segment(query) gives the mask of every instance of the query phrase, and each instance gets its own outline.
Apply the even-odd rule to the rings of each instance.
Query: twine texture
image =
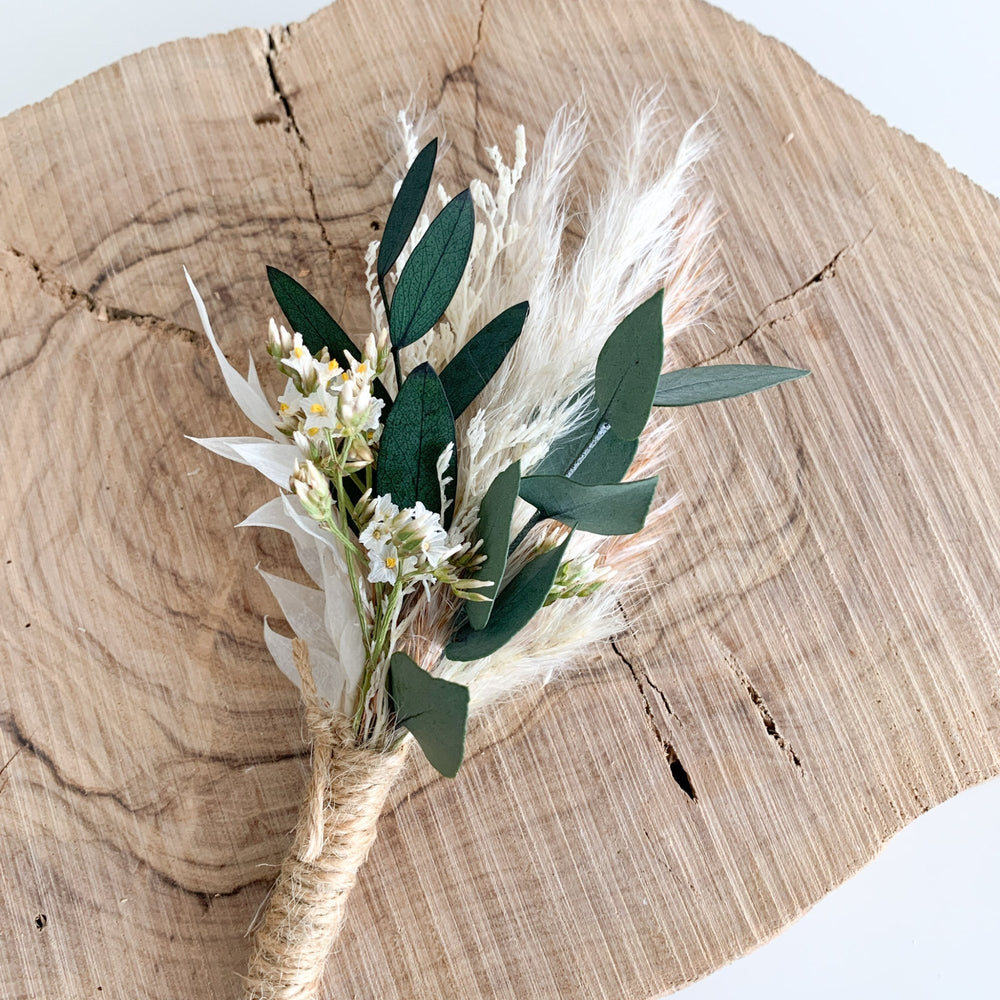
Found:
[[[375,839],[377,822],[387,796],[404,762],[408,742],[389,752],[357,746],[346,722],[330,715],[318,702],[304,644],[295,641],[296,664],[302,677],[302,692],[306,707],[306,720],[312,741],[312,771],[307,798],[302,806],[294,840],[255,931],[244,996],[246,1000],[311,1000],[316,996],[327,957],[342,928],[348,895]]]

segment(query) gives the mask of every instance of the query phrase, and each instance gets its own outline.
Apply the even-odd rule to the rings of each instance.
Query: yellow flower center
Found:
[[[395,557],[386,557],[385,563],[386,567],[390,569],[396,568],[397,561]]]
[[[280,412],[285,412],[289,410],[289,404],[283,402],[279,403]]]
[[[308,429],[307,433],[311,436],[315,436],[318,432],[320,428],[314,427]]]
[[[342,380],[345,382],[349,381],[351,377],[349,373],[345,371],[345,372],[342,373]]]
[[[310,407],[310,412],[314,414],[326,414],[326,408],[323,404],[316,402],[318,403],[313,403]]]
[[[296,358],[300,358],[304,356],[304,348],[296,346],[293,350],[293,352]]]

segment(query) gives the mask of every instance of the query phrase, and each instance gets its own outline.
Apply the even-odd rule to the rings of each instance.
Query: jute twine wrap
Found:
[[[320,706],[304,645],[295,640],[296,663],[301,676],[307,723],[312,741],[312,772],[307,798],[303,805],[293,841],[256,930],[244,995],[247,1000],[310,1000],[315,997],[329,953],[338,936],[345,916],[347,897],[376,837],[376,824],[390,789],[404,762],[408,743],[390,753],[356,746],[350,729]]]

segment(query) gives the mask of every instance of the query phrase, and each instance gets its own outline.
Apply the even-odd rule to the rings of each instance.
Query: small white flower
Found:
[[[316,376],[319,386],[332,392],[338,392],[343,382],[344,370],[337,360],[333,359],[326,361],[319,361],[314,359],[314,364]]]
[[[303,428],[306,435],[311,438],[315,437],[321,432],[327,430],[337,431],[340,423],[338,416],[336,397],[321,387],[302,399],[302,407],[305,417]]]
[[[314,373],[316,367],[312,356],[308,348],[304,345],[302,335],[297,332],[293,334],[291,348],[282,360],[286,367],[297,372],[303,381],[308,381],[308,377]]]
[[[368,576],[369,582],[374,583],[382,582],[395,584],[401,570],[398,553],[392,545],[385,545],[374,551],[369,551],[370,570]]]
[[[359,536],[359,541],[371,553],[378,553],[383,551],[386,545],[391,544],[392,534],[391,524],[399,513],[399,507],[392,502],[391,497],[387,494],[377,497],[372,515],[368,523]]]

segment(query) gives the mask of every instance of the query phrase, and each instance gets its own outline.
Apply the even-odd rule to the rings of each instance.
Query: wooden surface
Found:
[[[306,282],[354,328],[365,316],[360,253],[388,206],[384,123],[414,90],[437,110],[454,147],[446,168],[453,180],[474,174],[484,141],[510,148],[514,122],[523,118],[533,141],[559,104],[584,92],[602,136],[636,87],[659,86],[682,124],[709,108],[719,138],[704,174],[722,209],[720,263],[727,277],[710,324],[680,345],[680,361],[772,362],[813,368],[812,379],[767,394],[685,413],[668,478],[687,495],[657,553],[656,587],[638,600],[631,632],[525,706],[493,715],[473,732],[471,757],[456,782],[414,765],[393,798],[327,977],[329,997],[647,998],[687,983],[764,940],[859,867],[916,814],[998,771],[997,530],[1000,282],[998,204],[926,149],[868,114],[783,47],[702,3],[340,1],[299,27],[180,42],[128,58],[0,122],[2,666],[0,672],[0,995],[6,998],[234,998],[248,948],[244,935],[287,844],[306,769],[297,699],[264,650],[260,617],[275,610],[252,566],[288,567],[281,539],[231,527],[270,494],[258,477],[195,448],[183,434],[245,433],[196,325],[180,265],[198,277],[227,354],[241,366],[271,313],[263,265],[310,273]]]

